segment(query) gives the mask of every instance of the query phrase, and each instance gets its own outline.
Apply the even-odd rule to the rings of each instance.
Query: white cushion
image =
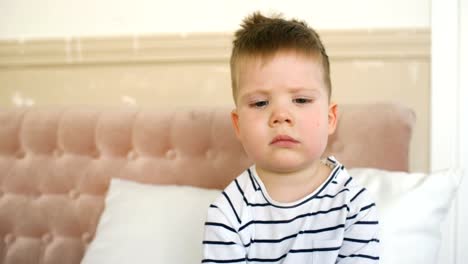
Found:
[[[392,172],[373,169],[350,169],[349,173],[356,180],[370,191],[377,205],[381,232],[381,264],[412,264],[416,263],[433,264],[437,263],[441,239],[441,224],[448,212],[462,177],[462,170],[447,170],[430,174],[397,172]]]
[[[164,263],[179,264],[198,263],[201,258],[204,224],[208,207],[213,200],[220,194],[220,190],[209,190],[191,187],[147,185],[119,179],[112,179],[105,201],[105,208],[98,224],[95,238],[89,246],[82,261],[83,264],[93,264]]]
[[[200,262],[202,251],[203,227],[208,206],[221,192],[217,190],[209,190],[191,187],[147,185],[113,178],[106,199],[106,205],[97,227],[96,236],[88,248],[83,259],[82,264],[158,263],[183,264]],[[461,171],[451,170],[432,174],[393,172],[374,169],[349,169],[350,174],[371,192],[376,202],[380,217],[381,235],[381,264],[400,264],[413,263],[435,264],[441,239],[440,228],[441,222],[446,215],[461,179]]]

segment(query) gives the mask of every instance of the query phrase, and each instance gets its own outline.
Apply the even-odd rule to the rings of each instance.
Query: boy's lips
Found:
[[[274,137],[272,141],[271,140],[270,145],[288,146],[291,146],[296,144],[300,142],[299,141],[289,136],[285,135],[279,135],[275,137]]]

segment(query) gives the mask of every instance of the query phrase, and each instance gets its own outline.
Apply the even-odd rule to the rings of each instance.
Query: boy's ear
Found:
[[[235,109],[231,111],[231,119],[235,133],[237,138],[240,139],[239,121],[239,117],[237,113],[236,109]]]
[[[328,134],[330,135],[334,133],[336,129],[338,118],[338,106],[336,103],[332,103],[329,105],[328,116]]]

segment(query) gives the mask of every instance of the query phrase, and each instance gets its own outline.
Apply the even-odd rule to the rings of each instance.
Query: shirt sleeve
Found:
[[[374,264],[379,263],[380,242],[378,233],[379,225],[376,205],[372,200],[367,190],[364,187],[351,198],[350,209],[346,222],[345,227],[344,241],[340,250],[337,263],[342,264]]]
[[[225,213],[215,205],[211,205],[208,211],[207,218],[204,229],[203,252],[203,256],[202,263],[246,263],[246,249],[238,232],[238,225],[235,219],[229,220],[229,213]]]

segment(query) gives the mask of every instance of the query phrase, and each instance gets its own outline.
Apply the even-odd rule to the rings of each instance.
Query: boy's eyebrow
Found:
[[[287,88],[287,91],[291,94],[298,94],[302,93],[311,94],[320,94],[320,90],[319,88],[311,87],[290,87],[292,88]]]
[[[247,98],[247,97],[259,94],[260,95],[267,95],[269,92],[266,90],[262,90],[260,89],[252,92],[248,92],[244,94],[240,94],[239,99],[241,100]]]
[[[291,93],[309,92],[311,92],[315,93],[319,92],[318,89],[312,88],[296,87],[294,88],[290,88],[289,91]]]

